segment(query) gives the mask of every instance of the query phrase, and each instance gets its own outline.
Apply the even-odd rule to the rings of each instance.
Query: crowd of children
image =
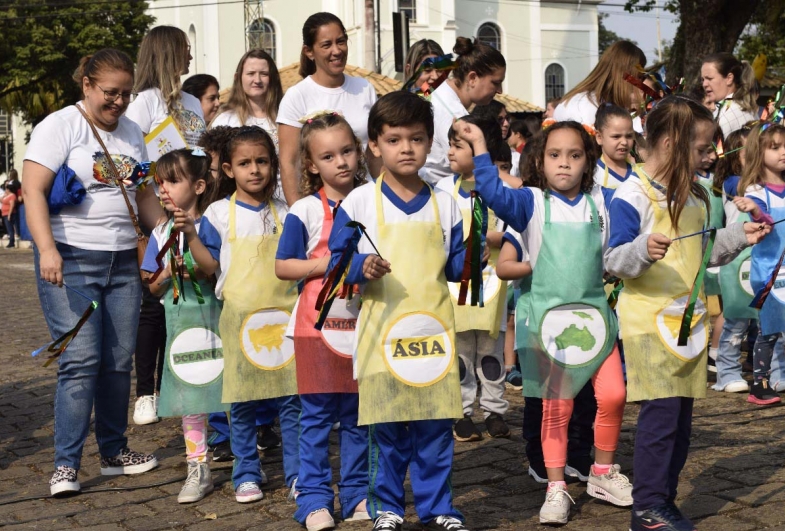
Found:
[[[208,451],[208,416],[228,411],[228,444],[219,459],[234,459],[232,482],[238,503],[260,500],[267,480],[257,449],[258,415],[266,408],[276,409],[281,429],[285,483],[297,507],[293,517],[310,531],[335,528],[337,520],[371,520],[375,531],[401,530],[406,507],[404,483],[408,473],[418,517],[428,530],[461,531],[468,529],[452,497],[453,444],[509,435],[505,383],[522,390],[525,400],[523,432],[531,477],[547,486],[538,519],[545,524],[567,524],[573,500],[564,479],[569,475],[586,482],[588,495],[632,510],[630,530],[688,531],[695,528],[675,504],[679,475],[687,460],[694,399],[706,396],[708,349],[717,372],[716,391],[749,392],[748,401],[761,406],[779,402],[778,381],[770,383],[773,354],[785,324],[783,287],[774,281],[782,262],[785,210],[785,127],[767,122],[751,122],[726,136],[723,151],[717,149],[718,118],[699,101],[680,93],[661,98],[648,110],[638,90],[621,76],[646,63],[641,51],[628,41],[613,44],[584,83],[548,108],[561,122],[509,121],[503,106],[489,103],[506,74],[503,56],[486,45],[459,38],[455,76],[431,94],[441,76],[421,63],[442,53],[432,40],[416,44],[405,66],[425,95],[402,90],[378,98],[364,84],[363,111],[317,110],[295,120],[291,95],[279,147],[273,124],[281,86],[270,55],[252,50],[239,63],[230,104],[190,148],[171,151],[157,160],[156,181],[167,219],[154,229],[141,270],[151,293],[164,304],[167,339],[157,416],[181,417],[188,471],[178,502],[197,502],[213,490]],[[344,27],[334,15],[316,14],[306,35],[303,60],[318,84],[331,76],[326,55],[313,44],[323,32],[336,50],[346,45]],[[615,461],[626,400],[639,402],[632,483]],[[339,513],[335,506],[329,445],[334,429],[340,442]],[[739,347],[745,335],[754,347],[752,389],[742,378]],[[704,75],[710,88],[730,58],[710,55]],[[722,315],[710,331],[708,295],[722,295]],[[294,192],[287,184],[298,167],[299,199],[286,204]],[[477,395],[485,432],[472,419]],[[279,149],[286,166],[282,186]],[[248,105],[241,88],[255,94]]]

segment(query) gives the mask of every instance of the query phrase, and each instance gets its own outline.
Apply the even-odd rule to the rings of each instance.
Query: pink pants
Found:
[[[595,420],[595,439],[594,444],[597,449],[605,451],[615,451],[618,444],[624,408],[626,401],[626,389],[624,383],[618,344],[592,377],[598,408]],[[573,399],[544,399],[541,435],[545,467],[550,468],[564,468],[567,462],[568,426],[573,409]]]
[[[207,444],[207,426],[208,414],[193,414],[191,415],[186,415],[182,417],[182,425],[184,437],[186,445],[186,455],[188,461],[206,462],[208,449]]]

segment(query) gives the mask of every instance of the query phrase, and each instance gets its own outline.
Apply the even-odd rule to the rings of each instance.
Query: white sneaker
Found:
[[[739,381],[734,381],[726,385],[722,390],[723,392],[732,393],[746,393],[750,391],[749,385],[746,381],[742,380],[737,380]]]
[[[553,524],[567,524],[570,512],[570,505],[575,502],[568,493],[566,487],[562,485],[555,485],[546,492],[546,499],[540,511],[540,523]]]
[[[336,526],[333,518],[327,508],[322,508],[312,512],[307,516],[305,524],[307,531],[322,531],[328,529],[332,529]]]
[[[137,425],[144,425],[158,422],[159,420],[157,413],[157,397],[154,395],[146,395],[138,398],[135,403],[133,418],[133,422]]]
[[[287,497],[288,501],[296,501],[297,496],[299,495],[299,491],[296,489],[297,479],[299,478],[295,478],[291,486],[290,491]]]
[[[632,485],[627,477],[620,473],[620,465],[614,463],[608,473],[601,475],[595,475],[593,467],[588,480],[587,492],[590,496],[607,501],[618,506],[630,506],[633,504],[632,491]]]
[[[192,503],[200,500],[213,491],[214,487],[210,468],[207,462],[188,461],[188,474],[185,482],[178,496],[178,503]]]

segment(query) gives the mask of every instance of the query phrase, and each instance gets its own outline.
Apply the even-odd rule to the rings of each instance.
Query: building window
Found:
[[[553,63],[548,65],[545,71],[545,93],[546,101],[556,98],[561,98],[565,92],[565,73],[564,69],[560,64]]]
[[[191,24],[188,32],[190,47],[190,53],[192,57],[192,60],[189,66],[190,73],[198,73],[200,70],[199,56],[197,48],[197,41],[195,25]]]
[[[401,12],[406,13],[410,22],[416,23],[417,19],[416,14],[416,0],[398,0],[398,11]]]
[[[501,33],[499,28],[496,24],[488,22],[481,25],[478,30],[477,34],[477,38],[479,41],[489,45],[498,50],[501,51]]]
[[[249,49],[261,49],[267,52],[273,59],[277,61],[276,34],[272,22],[267,19],[254,21],[248,28],[247,32]]]

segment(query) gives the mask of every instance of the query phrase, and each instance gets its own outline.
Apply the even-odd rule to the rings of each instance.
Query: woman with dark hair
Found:
[[[90,428],[91,412],[95,409],[95,430],[101,461],[101,475],[142,473],[158,465],[155,456],[128,450],[126,435],[131,374],[141,296],[141,286],[137,260],[137,237],[124,195],[147,227],[154,227],[163,213],[151,186],[139,192],[125,182],[132,177],[137,164],[148,159],[144,139],[139,127],[123,115],[134,95],[134,64],[125,53],[112,49],[104,49],[82,59],[73,79],[82,87],[83,101],[51,114],[34,129],[25,155],[23,192],[27,209],[27,221],[35,243],[34,256],[40,302],[52,337],[60,337],[76,325],[89,303],[79,293],[98,303],[97,308],[59,358],[54,420],[55,472],[49,484],[52,496],[80,491],[77,473],[81,465],[82,450]],[[64,206],[58,213],[50,212],[48,200],[57,172],[65,165],[72,169],[86,193],[78,205]],[[116,165],[119,179],[109,169]]]
[[[290,205],[299,198],[298,160],[300,145],[299,135],[302,124],[307,115],[316,111],[330,110],[342,114],[362,143],[371,175],[376,176],[379,172],[379,161],[366,148],[368,140],[367,121],[370,110],[377,98],[375,88],[365,79],[344,74],[348,52],[348,37],[342,21],[331,13],[321,12],[310,16],[304,24],[302,31],[303,41],[299,72],[303,80],[289,89],[281,102],[277,118],[280,147],[281,180],[286,200]]]
[[[209,124],[215,117],[220,106],[220,87],[218,81],[214,76],[207,74],[197,74],[190,77],[183,83],[182,88],[183,92],[190,94],[199,99],[204,116],[205,123]]]
[[[705,56],[701,68],[701,82],[704,90],[705,100],[708,104],[714,104],[714,115],[725,137],[729,136],[732,132],[742,128],[746,123],[757,119],[757,104],[754,97],[755,79],[751,65],[745,61],[740,61],[726,51]]]
[[[496,94],[502,93],[502,86],[506,73],[506,63],[502,54],[494,48],[477,40],[473,41],[464,37],[459,37],[453,49],[454,53],[458,55],[456,66],[450,78],[433,91],[431,98],[434,116],[434,136],[433,143],[424,168],[420,170],[421,177],[429,183],[434,184],[443,178],[452,175],[447,155],[449,148],[448,133],[452,126],[454,120],[467,115],[472,105],[488,105]]]

